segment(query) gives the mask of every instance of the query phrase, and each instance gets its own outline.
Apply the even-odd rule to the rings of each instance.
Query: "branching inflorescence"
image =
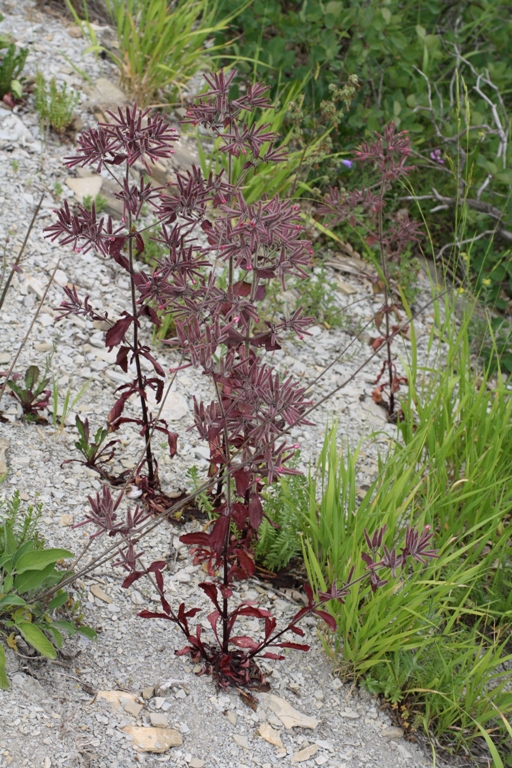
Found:
[[[281,639],[286,632],[301,637],[305,634],[297,624],[306,614],[316,614],[334,628],[334,619],[323,607],[330,599],[343,600],[352,582],[337,586],[315,599],[312,590],[306,586],[307,602],[281,631],[269,611],[248,600],[232,608],[233,582],[253,576],[255,569],[253,546],[264,514],[261,491],[282,475],[296,472],[288,465],[298,446],[287,439],[291,428],[303,424],[312,405],[301,386],[290,377],[279,374],[263,357],[278,348],[287,333],[302,339],[312,321],[299,311],[279,322],[261,321],[258,309],[270,281],[278,278],[284,290],[289,276],[306,277],[313,248],[302,236],[298,206],[277,197],[248,204],[244,197],[244,173],[234,182],[231,171],[231,158],[246,157],[245,172],[262,163],[286,162],[286,153],[274,144],[278,137],[265,126],[247,127],[239,118],[243,112],[270,106],[264,86],[253,84],[236,100],[228,96],[235,72],[205,76],[211,89],[187,113],[186,122],[207,127],[219,138],[226,169],[205,179],[197,168],[178,174],[172,187],[154,189],[148,181],[130,185],[129,167],[140,158],[150,176],[153,161],[170,155],[177,136],[161,117],[153,118],[135,108],[109,115],[113,122],[84,133],[79,140],[79,155],[68,159],[69,166],[92,164],[112,172],[125,165],[118,195],[125,207],[125,223],[116,229],[111,219],[79,207],[77,214],[65,207],[47,233],[78,248],[92,248],[116,261],[130,275],[133,309],[111,324],[106,336],[107,347],[118,347],[117,362],[126,371],[134,361],[137,375],[132,383],[124,386],[109,418],[111,432],[128,420],[140,425],[145,439],[148,480],[152,482],[150,436],[153,428],[167,432],[172,456],[176,451],[178,438],[148,412],[146,390],[155,389],[157,403],[163,394],[164,372],[137,335],[142,316],[158,325],[157,312],[174,316],[177,337],[169,342],[183,354],[183,363],[171,372],[194,365],[212,381],[214,397],[210,403],[194,400],[194,427],[209,447],[209,477],[218,487],[214,518],[207,530],[186,534],[180,540],[191,546],[195,561],[203,563],[210,579],[199,585],[214,607],[208,618],[215,640],[203,640],[201,626],[191,627],[191,620],[201,609],[173,608],[166,598],[163,573],[168,563],[163,559],[144,566],[141,552],[137,553],[137,526],[147,517],[138,509],[122,523],[117,520],[118,506],[107,487],[91,503],[92,511],[85,520],[96,525],[99,532],[122,536],[120,565],[129,573],[122,585],[127,587],[143,576],[151,578],[160,598],[161,611],[142,610],[140,617],[166,619],[178,625],[188,642],[177,654],[188,654],[223,686],[267,686],[255,657],[280,659],[284,648],[307,650],[309,646]],[[375,556],[383,536],[367,540],[372,554],[364,557],[372,589],[386,583],[376,575],[381,568],[404,568],[410,558],[423,562],[436,554],[427,548],[432,534],[408,531],[406,545],[400,554],[386,550],[381,561]],[[134,270],[134,252],[143,250],[142,229],[135,228],[144,201],[151,207],[159,223],[158,241],[166,246],[165,254],[150,272]],[[72,313],[108,320],[70,290],[61,315]],[[237,621],[250,616],[264,622],[260,639],[237,633]],[[122,416],[126,402],[134,394],[139,395],[142,417],[133,420]],[[152,362],[156,376],[147,379],[139,367],[141,356]],[[222,288],[217,278],[217,265],[227,265],[228,283]]]
[[[390,419],[396,419],[399,415],[396,411],[396,395],[402,383],[407,383],[407,379],[398,374],[391,348],[392,341],[402,322],[400,307],[390,294],[389,263],[399,262],[408,245],[419,240],[420,227],[417,221],[410,220],[407,211],[402,211],[391,221],[385,222],[386,195],[393,184],[406,177],[413,167],[406,165],[411,152],[407,132],[398,132],[392,122],[381,135],[377,133],[373,142],[364,142],[356,153],[358,161],[373,164],[376,171],[376,192],[373,187],[342,193],[336,188],[331,189],[319,211],[328,217],[332,226],[347,220],[351,226],[365,231],[367,246],[378,246],[383,281],[384,301],[374,318],[379,336],[372,341],[374,350],[385,345],[386,355],[373,394],[373,400],[386,406]],[[400,329],[400,333],[407,334],[406,326]],[[388,400],[384,400],[383,394],[387,391]]]

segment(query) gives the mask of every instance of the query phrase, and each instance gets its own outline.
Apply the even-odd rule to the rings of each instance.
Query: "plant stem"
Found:
[[[36,320],[40,312],[54,278],[57,270],[60,265],[60,259],[54,268],[39,304],[26,334],[20,345],[12,363],[5,377],[5,380],[0,390],[0,401],[3,396],[8,380],[10,379],[19,356],[27,341],[31,333]]]
[[[22,258],[31,232],[34,225],[44,198],[44,194],[43,192],[37,205],[33,215],[20,250],[18,255],[12,267],[1,295],[0,298],[0,310],[2,307],[8,290],[14,274]]]
[[[381,261],[382,270],[384,278],[384,309],[386,333],[385,339],[387,354],[387,364],[389,380],[389,417],[394,413],[395,399],[393,389],[393,371],[391,346],[392,340],[390,336],[390,320],[389,315],[390,311],[389,300],[389,276],[387,266],[387,262],[384,245],[383,218],[382,208],[380,208],[378,215],[378,233]],[[381,186],[381,195],[384,199],[384,181]]]
[[[136,290],[134,278],[133,257],[133,237],[130,235],[128,242],[131,296],[133,320],[133,351],[136,368],[140,402],[141,406],[145,444],[146,461],[148,470],[148,480],[151,487],[155,487],[157,483],[151,447],[151,432],[149,423],[144,381],[141,368],[139,347],[137,309]],[[130,234],[132,236],[132,214],[128,211],[128,226]]]

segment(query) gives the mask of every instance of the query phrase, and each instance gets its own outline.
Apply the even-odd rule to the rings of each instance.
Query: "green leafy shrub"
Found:
[[[512,89],[512,57],[509,43],[512,27],[509,5],[501,0],[485,0],[480,4],[457,1],[448,6],[443,0],[431,0],[420,5],[393,0],[333,0],[323,3],[312,0],[291,0],[285,4],[274,0],[256,0],[250,7],[238,14],[227,32],[218,34],[217,40],[231,39],[231,54],[241,57],[238,67],[257,70],[258,76],[272,86],[272,95],[296,82],[306,82],[301,108],[304,131],[312,130],[324,104],[330,102],[337,86],[356,74],[359,87],[354,94],[350,111],[331,131],[332,153],[340,158],[352,155],[357,144],[392,119],[399,129],[409,131],[413,148],[411,161],[422,169],[414,196],[399,190],[393,207],[399,211],[406,197],[415,199],[431,229],[433,251],[459,272],[464,270],[462,254],[471,240],[471,279],[490,277],[498,292],[509,283],[510,239],[512,216],[512,147],[507,140]],[[340,159],[337,173],[330,172],[329,186],[340,176],[348,188],[366,181],[366,173],[356,162],[351,169],[342,168]],[[219,14],[233,9],[233,0],[219,0]],[[343,237],[353,237],[349,227],[343,227]],[[293,113],[288,114],[286,125],[293,125]],[[234,7],[241,9],[241,0]]]
[[[54,77],[47,83],[43,74],[39,71],[36,76],[35,97],[35,104],[42,126],[46,128],[51,127],[58,135],[63,135],[73,127],[74,111],[80,99],[79,95],[73,91],[69,92],[65,83],[59,88]]]
[[[5,689],[9,686],[6,670],[6,661],[3,643],[17,651],[16,633],[20,635],[38,654],[54,660],[63,644],[62,630],[72,635],[76,630],[89,637],[95,637],[94,630],[80,625],[76,622],[54,617],[55,612],[71,601],[67,591],[59,589],[51,601],[41,601],[38,596],[43,590],[57,586],[69,572],[58,568],[62,560],[73,557],[73,553],[63,548],[47,548],[36,530],[41,510],[41,505],[23,510],[19,494],[15,492],[11,500],[0,502],[0,641],[0,688]]]

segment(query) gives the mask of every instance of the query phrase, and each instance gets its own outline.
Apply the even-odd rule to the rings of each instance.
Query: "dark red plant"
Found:
[[[211,402],[194,401],[194,427],[210,449],[209,479],[217,488],[216,514],[207,529],[180,537],[191,546],[196,563],[203,563],[209,578],[199,585],[214,607],[208,616],[214,639],[203,639],[201,625],[191,626],[199,608],[173,607],[166,599],[163,572],[167,564],[165,558],[145,566],[138,548],[138,528],[148,515],[137,509],[122,522],[117,518],[121,496],[114,502],[107,487],[91,501],[91,511],[83,522],[95,524],[99,533],[123,537],[118,564],[127,572],[124,588],[147,575],[160,595],[161,611],[141,611],[141,618],[163,618],[177,624],[187,639],[179,655],[188,654],[222,686],[268,687],[256,657],[282,659],[284,648],[307,650],[308,645],[283,639],[286,632],[302,639],[304,633],[297,623],[308,614],[318,615],[334,630],[336,621],[323,607],[331,599],[343,600],[354,581],[336,585],[315,600],[311,587],[306,586],[307,604],[280,630],[269,611],[248,600],[232,607],[233,583],[255,574],[253,548],[264,513],[261,494],[263,486],[274,483],[281,475],[296,472],[288,465],[298,446],[288,441],[290,428],[305,423],[312,406],[300,384],[274,370],[265,354],[279,349],[283,335],[291,333],[302,339],[311,321],[298,310],[291,318],[273,322],[261,321],[259,308],[271,280],[278,279],[285,290],[288,276],[306,277],[312,246],[303,238],[298,206],[276,197],[249,204],[244,198],[245,175],[263,163],[285,162],[286,156],[268,125],[247,127],[242,113],[269,106],[264,85],[252,85],[237,99],[229,98],[234,72],[205,76],[211,89],[188,112],[186,121],[206,126],[218,137],[224,169],[205,178],[197,167],[178,175],[172,188],[154,190],[146,182],[130,185],[128,167],[140,158],[151,175],[152,162],[171,153],[176,136],[163,120],[134,109],[110,115],[114,123],[103,124],[79,137],[79,155],[69,159],[69,166],[92,164],[112,171],[125,165],[125,176],[118,180],[127,220],[116,229],[109,217],[98,218],[95,211],[61,209],[58,222],[47,229],[50,236],[79,248],[94,248],[103,256],[114,259],[130,276],[133,309],[111,324],[105,345],[119,348],[117,362],[125,371],[133,359],[137,375],[132,383],[120,388],[120,396],[109,417],[111,431],[130,420],[122,416],[126,399],[137,392],[143,414],[136,421],[145,437],[148,481],[152,465],[149,438],[151,429],[167,430],[147,412],[146,391],[152,387],[161,399],[164,373],[139,339],[138,330],[142,316],[157,324],[156,310],[173,315],[177,336],[171,342],[185,358],[176,371],[193,365],[211,380],[214,396]],[[425,532],[420,536],[408,530],[403,551],[385,550],[382,560],[376,559],[383,531],[368,540],[371,554],[365,556],[367,578],[375,589],[385,582],[376,573],[383,568],[404,568],[409,558],[422,561],[436,554],[426,548],[433,534]],[[143,250],[142,231],[135,228],[144,201],[153,209],[161,228],[156,240],[166,246],[165,254],[150,272],[133,270],[134,249]],[[61,314],[74,313],[110,322],[69,289]],[[257,639],[239,632],[237,623],[245,616],[262,620],[262,635]],[[151,361],[157,376],[146,380],[139,365],[142,356]],[[219,261],[227,265],[228,283],[221,288],[215,267]],[[234,178],[231,158],[246,157],[243,175]],[[168,432],[171,455],[176,451],[176,436]]]
[[[61,303],[59,320],[71,314],[105,322],[110,325],[105,337],[105,345],[110,350],[118,348],[116,362],[125,373],[134,365],[134,379],[118,388],[119,396],[108,417],[108,432],[115,432],[124,423],[135,423],[139,428],[145,444],[145,463],[148,479],[141,478],[139,466],[136,481],[153,490],[159,486],[157,464],[151,448],[151,435],[155,429],[166,434],[171,457],[175,455],[177,448],[177,435],[171,431],[165,421],[154,417],[148,406],[147,392],[153,390],[157,404],[162,400],[165,372],[153,356],[148,346],[141,342],[139,331],[143,317],[158,326],[160,322],[151,301],[137,302],[138,286],[147,279],[137,272],[134,265],[134,255],[144,250],[143,229],[137,229],[143,204],[159,201],[159,192],[141,178],[139,185],[131,182],[130,167],[140,160],[150,175],[152,163],[172,155],[174,142],[178,140],[177,133],[162,116],[151,116],[148,110],[142,111],[135,107],[108,113],[111,122],[98,124],[97,129],[86,130],[78,137],[78,153],[66,159],[68,167],[94,165],[99,173],[104,166],[120,187],[116,195],[123,202],[123,221],[121,226],[115,226],[109,215],[99,217],[93,204],[90,211],[78,204],[76,212],[70,210],[67,201],[57,213],[57,222],[44,229],[47,236],[63,245],[70,244],[77,253],[94,249],[104,257],[112,259],[129,275],[131,312],[123,312],[121,318],[110,320],[107,313],[98,313],[91,305],[88,298],[80,299],[75,288],[64,288],[68,300]],[[126,403],[132,395],[137,395],[140,403],[140,416],[132,419],[123,415]],[[143,358],[151,363],[155,374],[149,377],[143,372],[141,362]]]
[[[386,196],[393,184],[407,176],[412,167],[406,164],[410,155],[409,138],[406,131],[398,133],[392,122],[381,135],[375,132],[375,141],[363,143],[355,154],[358,161],[372,163],[376,172],[376,183],[373,187],[342,193],[336,188],[331,189],[319,211],[328,217],[332,227],[346,220],[352,226],[366,230],[366,242],[369,247],[378,246],[383,282],[384,302],[375,315],[375,323],[379,335],[371,341],[374,351],[385,345],[386,357],[375,383],[375,388],[372,394],[374,401],[385,406],[390,420],[396,420],[400,414],[395,412],[396,396],[401,384],[407,384],[407,378],[398,374],[392,350],[392,343],[398,332],[404,336],[409,328],[401,326],[402,321],[401,308],[391,296],[389,266],[392,262],[399,263],[408,245],[419,240],[421,232],[419,223],[409,219],[407,212],[385,222],[384,213],[386,205]],[[386,392],[388,400],[383,399]]]

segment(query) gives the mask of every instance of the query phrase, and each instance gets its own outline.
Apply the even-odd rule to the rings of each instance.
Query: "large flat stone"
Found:
[[[315,718],[305,715],[297,710],[284,699],[273,694],[265,693],[261,695],[262,703],[276,715],[287,729],[295,727],[299,727],[312,729],[316,729],[319,721]]]
[[[89,175],[91,176],[79,177],[67,177],[65,181],[66,185],[73,191],[79,202],[83,203],[85,197],[91,197],[93,201],[101,191],[103,181],[102,177],[98,175]]]
[[[127,725],[121,729],[131,738],[133,746],[137,749],[144,752],[163,753],[172,747],[182,745],[182,736],[177,730],[168,728],[154,727],[144,727],[131,725]]]

